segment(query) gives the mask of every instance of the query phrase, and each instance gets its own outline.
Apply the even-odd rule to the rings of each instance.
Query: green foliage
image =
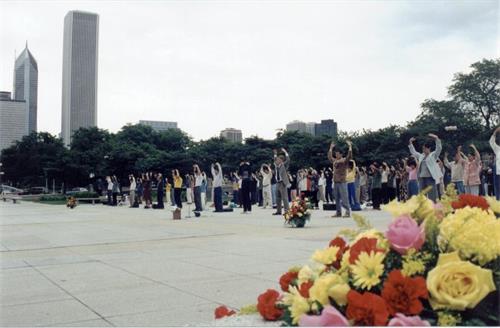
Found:
[[[62,195],[44,195],[40,197],[39,201],[41,202],[45,202],[62,201],[66,202],[66,196]]]
[[[128,175],[148,171],[159,171],[168,174],[171,169],[178,169],[183,174],[192,171],[192,164],[196,163],[210,175],[210,163],[219,162],[225,173],[237,170],[241,159],[247,159],[256,171],[264,163],[271,164],[273,159],[273,149],[285,148],[291,156],[290,172],[295,173],[299,168],[308,167],[319,169],[331,166],[326,155],[332,138],[325,136],[316,137],[303,133],[286,131],[278,134],[274,140],[265,140],[254,136],[246,139],[244,143],[234,143],[217,137],[195,142],[185,133],[177,129],[157,132],[148,126],[138,124],[125,126],[115,134],[94,127],[75,131],[70,149],[66,149],[61,140],[47,133],[33,133],[2,152],[1,157],[5,174],[3,180],[19,187],[45,185],[45,181],[55,179],[58,186],[62,181],[67,188],[88,185],[94,181],[91,176],[102,178],[107,175],[115,175],[124,182]],[[438,134],[443,141],[443,152],[455,153],[456,146],[474,143],[480,151],[490,151],[487,141],[493,127],[499,123],[499,85],[500,59],[480,61],[471,65],[471,73],[457,73],[449,90],[450,100],[427,99],[422,103],[420,115],[405,126],[392,125],[375,131],[367,130],[352,133],[340,132],[336,140],[337,148],[345,154],[347,150],[345,140],[353,141],[353,155],[358,165],[367,165],[374,161],[384,161],[393,165],[400,159],[409,156],[408,141],[413,136],[417,137],[416,147],[419,148],[430,132]],[[457,130],[447,131],[446,126],[457,126]]]

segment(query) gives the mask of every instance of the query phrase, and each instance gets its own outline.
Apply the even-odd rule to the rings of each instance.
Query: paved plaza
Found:
[[[73,210],[60,205],[46,205],[28,202],[17,204],[1,202],[0,206],[1,238],[1,301],[0,326],[177,326],[213,324],[213,311],[220,303],[235,308],[256,303],[256,296],[268,288],[279,288],[277,280],[290,266],[306,263],[315,249],[325,247],[330,239],[342,228],[355,226],[351,219],[330,219],[333,212],[313,211],[312,219],[304,229],[285,228],[281,217],[271,215],[272,211],[255,208],[251,215],[241,215],[239,209],[232,213],[219,213],[205,212],[202,217],[173,221],[170,210],[150,210],[98,205],[82,205]],[[384,228],[390,219],[385,212],[363,211],[375,227]]]

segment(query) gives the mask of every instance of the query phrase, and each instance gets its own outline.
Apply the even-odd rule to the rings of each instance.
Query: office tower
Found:
[[[14,74],[13,99],[19,101],[26,101],[26,112],[25,119],[27,120],[28,132],[37,131],[37,99],[38,77],[38,73],[37,62],[28,48],[27,42],[25,48],[15,61]]]
[[[286,131],[298,131],[302,133],[306,133],[307,129],[307,126],[305,122],[294,120],[286,125]]]
[[[311,134],[309,135],[315,136],[316,124],[315,122],[310,122],[306,123],[306,133]]]
[[[149,126],[154,130],[158,132],[163,131],[165,131],[171,129],[178,129],[177,122],[161,121],[141,120],[140,119],[139,124]]]
[[[98,36],[99,18],[97,14],[79,11],[70,11],[66,16],[64,22],[63,61],[62,92],[62,115],[61,134],[64,141],[65,145],[69,145],[71,141],[71,136],[74,131],[80,128],[97,126],[97,96],[98,62]]]
[[[318,136],[325,135],[333,137],[337,137],[337,123],[332,119],[328,119],[326,120],[321,120],[321,123],[317,124],[316,123],[316,128],[315,135]]]
[[[0,151],[11,146],[14,142],[22,139],[22,137],[28,134],[28,121],[27,119],[28,113],[27,109],[28,105],[25,100],[19,100],[11,99],[11,94],[8,92],[0,91]]]
[[[241,143],[242,141],[242,131],[237,129],[232,128],[228,128],[223,130],[220,132],[220,137],[228,140],[232,142]]]

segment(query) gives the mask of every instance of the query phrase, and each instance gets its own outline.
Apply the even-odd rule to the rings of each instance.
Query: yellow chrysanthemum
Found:
[[[290,311],[292,318],[292,323],[297,324],[299,320],[302,315],[307,313],[310,309],[310,305],[307,299],[301,296],[296,287],[290,287],[289,292],[284,294],[283,303],[289,306]]]
[[[341,305],[345,305],[347,302],[347,293],[349,292],[350,288],[346,281],[340,276],[336,274],[329,273],[321,276],[315,281],[313,286],[309,289],[310,300],[319,302],[324,305],[329,304],[329,297],[333,298],[337,304]]]
[[[496,198],[494,197],[486,197],[486,199],[491,209],[494,213],[500,214],[500,201],[496,200]]]
[[[399,202],[395,200],[381,207],[386,211],[392,214],[396,218],[403,215],[409,215],[413,217],[418,223],[425,221],[429,216],[435,215],[434,205],[432,201],[428,199],[425,195],[421,193],[419,195],[411,197],[408,201],[404,202]]]
[[[312,256],[312,260],[323,264],[328,265],[336,261],[336,257],[339,250],[339,247],[335,246],[333,247],[329,247],[323,250],[316,250]]]
[[[446,312],[438,312],[438,325],[442,327],[450,327],[455,326],[462,321],[459,314],[453,315]]]
[[[307,265],[303,266],[298,272],[298,280],[299,284],[304,283],[302,282],[312,281],[316,280],[319,275],[324,271],[325,267],[323,264],[315,263],[311,263],[311,266]]]
[[[401,271],[403,275],[407,276],[411,276],[424,273],[425,269],[425,265],[423,261],[421,260],[409,260],[403,262],[403,266]]]
[[[354,265],[351,266],[354,281],[354,285],[363,289],[369,290],[380,283],[380,277],[383,273],[384,269],[383,261],[385,256],[383,253],[375,252],[365,253],[367,252],[362,252],[359,256]]]
[[[479,208],[466,207],[456,211],[456,212],[445,217],[440,226],[440,232],[438,240],[440,248],[446,252],[457,251],[462,259],[470,259],[482,265],[500,256],[500,220],[498,220],[492,211],[485,211]]]

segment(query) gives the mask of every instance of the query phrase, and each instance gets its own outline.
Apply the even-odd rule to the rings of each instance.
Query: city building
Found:
[[[320,123],[310,122],[305,123],[301,121],[296,120],[291,122],[286,125],[286,131],[298,131],[302,133],[307,133],[314,136],[318,136],[325,135],[333,137],[337,137],[337,123],[332,119],[328,119],[323,121],[322,119]]]
[[[28,44],[26,42],[26,47],[16,59],[14,69],[13,94],[13,100],[26,101],[26,118],[29,132],[37,132],[37,102],[38,80],[38,69],[36,60],[28,48]]]
[[[304,133],[306,133],[307,129],[306,123],[301,121],[295,120],[286,125],[286,131],[298,131]]]
[[[11,146],[14,142],[23,139],[21,138],[29,133],[29,127],[27,117],[27,102],[24,100],[19,100],[11,99],[11,93],[2,91],[0,94],[0,151]]]
[[[71,136],[74,131],[80,128],[97,126],[97,95],[98,73],[98,41],[99,17],[97,14],[79,11],[71,11],[65,16],[64,25],[63,55],[62,96],[62,115],[61,134],[64,141],[65,145],[69,145],[71,141]]]
[[[337,123],[332,119],[328,119],[326,120],[321,120],[321,123],[317,124],[316,123],[315,131],[315,135],[318,136],[325,135],[333,137],[337,137]]]
[[[228,128],[223,130],[220,132],[220,137],[236,143],[241,143],[242,141],[242,131],[237,129],[232,128]]]
[[[313,136],[315,136],[316,123],[314,122],[310,122],[306,123],[306,130],[305,132]]]
[[[143,125],[150,126],[154,130],[159,132],[160,131],[165,131],[171,129],[177,129],[178,127],[177,122],[161,121],[141,120],[138,123]]]

